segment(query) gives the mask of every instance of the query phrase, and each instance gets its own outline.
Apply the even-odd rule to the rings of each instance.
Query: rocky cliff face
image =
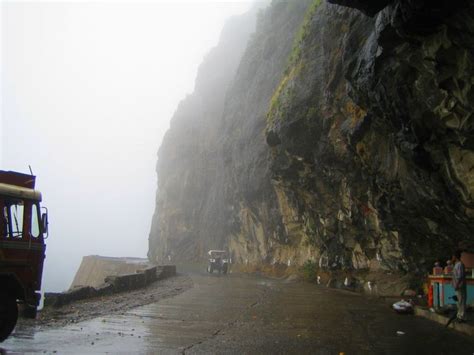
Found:
[[[158,177],[158,186],[155,213],[153,217],[149,241],[149,258],[154,261],[160,261],[172,257],[192,260],[204,254],[210,245],[223,246],[222,240],[225,223],[222,214],[214,211],[224,211],[225,206],[222,200],[222,171],[221,167],[222,137],[220,133],[226,95],[230,84],[233,79],[251,34],[255,29],[255,22],[258,9],[256,8],[247,14],[231,19],[222,31],[220,42],[206,57],[199,69],[194,92],[182,101],[176,111],[160,148],[157,167]]]
[[[185,99],[177,109],[159,152],[157,205],[151,228],[149,255],[150,259],[160,261],[169,257],[175,260],[201,260],[209,249],[226,248],[240,237],[247,244],[245,227],[253,230],[260,217],[251,220],[252,209],[260,207],[261,203],[269,204],[277,213],[268,168],[270,154],[264,134],[268,103],[285,67],[295,34],[305,13],[308,1],[300,1],[292,4],[276,3],[263,13],[255,9],[244,15],[231,21],[223,31],[219,45],[211,51],[200,68],[194,93]],[[266,237],[261,230],[248,241],[249,249],[258,243],[256,238],[266,242]],[[265,249],[257,250],[251,253],[259,260]],[[244,255],[246,251],[234,248],[235,255]],[[259,12],[259,18],[256,28],[254,23]]]
[[[473,241],[474,219],[473,88],[474,6],[468,1],[395,0],[391,1],[333,0],[329,2],[309,1],[275,2],[259,16],[256,29],[243,52],[246,39],[241,37],[240,48],[223,39],[215,54],[228,45],[244,56],[233,62],[228,55],[211,55],[207,58],[230,68],[210,82],[202,75],[198,79],[195,93],[181,104],[161,149],[157,170],[159,181],[156,212],[150,237],[150,257],[159,259],[171,253],[180,258],[200,258],[208,248],[229,248],[236,262],[255,265],[301,264],[310,259],[323,269],[409,271],[422,269],[438,258],[447,257],[460,241]]]

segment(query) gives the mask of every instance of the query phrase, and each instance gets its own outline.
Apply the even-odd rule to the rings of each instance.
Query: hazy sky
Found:
[[[178,102],[193,89],[198,66],[209,49],[215,45],[226,17],[246,11],[249,1],[154,1],[142,2],[87,1],[69,2],[44,2],[2,1],[0,9],[1,32],[0,99],[1,110],[0,129],[0,169],[27,172],[30,164],[37,177],[37,188],[43,192],[43,204],[49,208],[50,225],[43,290],[58,291],[68,288],[83,256],[93,254],[117,256],[146,256],[149,231],[156,192],[156,153]]]

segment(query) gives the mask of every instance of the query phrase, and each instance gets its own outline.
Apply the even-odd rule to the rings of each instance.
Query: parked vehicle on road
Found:
[[[40,293],[46,246],[44,240],[47,236],[48,228],[48,219],[47,212],[41,214],[40,203],[42,199],[41,193],[35,189],[35,176],[8,171],[0,171],[0,342],[6,339],[11,333],[16,325],[19,305],[25,317],[35,318],[41,295]]]
[[[229,270],[229,260],[227,256],[227,252],[223,250],[209,250],[208,254],[209,256],[207,271],[208,273],[212,273],[217,270],[219,274],[226,274]]]

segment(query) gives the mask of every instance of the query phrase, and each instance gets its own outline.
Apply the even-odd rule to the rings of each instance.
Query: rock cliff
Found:
[[[149,258],[199,259],[209,248],[228,248],[237,263],[256,265],[300,265],[309,260],[324,270],[424,271],[437,258],[447,258],[460,241],[473,241],[474,223],[474,114],[474,5],[470,1],[373,0],[304,0],[287,2],[274,0],[258,17],[254,33],[250,36],[255,12],[232,21],[224,31],[220,43],[208,56],[200,69],[194,93],[181,102],[159,152],[157,206],[150,235]]]
[[[222,138],[220,133],[225,100],[230,83],[236,75],[236,71],[251,35],[254,31],[258,9],[256,7],[247,14],[232,18],[223,29],[218,46],[211,51],[200,66],[196,80],[195,91],[181,102],[173,117],[168,131],[159,150],[157,167],[158,177],[158,184],[155,213],[153,217],[149,241],[149,259],[161,261],[167,258],[192,260],[206,253],[210,246],[222,246],[226,222],[223,218],[224,204],[222,200],[223,174],[221,166]]]

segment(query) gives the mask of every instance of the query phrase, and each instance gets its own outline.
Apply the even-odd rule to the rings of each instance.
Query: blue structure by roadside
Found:
[[[442,275],[429,275],[430,286],[432,286],[433,290],[433,308],[439,308],[443,307],[447,305],[455,305],[456,303],[451,297],[455,295],[455,291],[452,285],[452,276],[448,274]],[[474,306],[474,280],[472,275],[466,276],[467,290],[467,305]]]

